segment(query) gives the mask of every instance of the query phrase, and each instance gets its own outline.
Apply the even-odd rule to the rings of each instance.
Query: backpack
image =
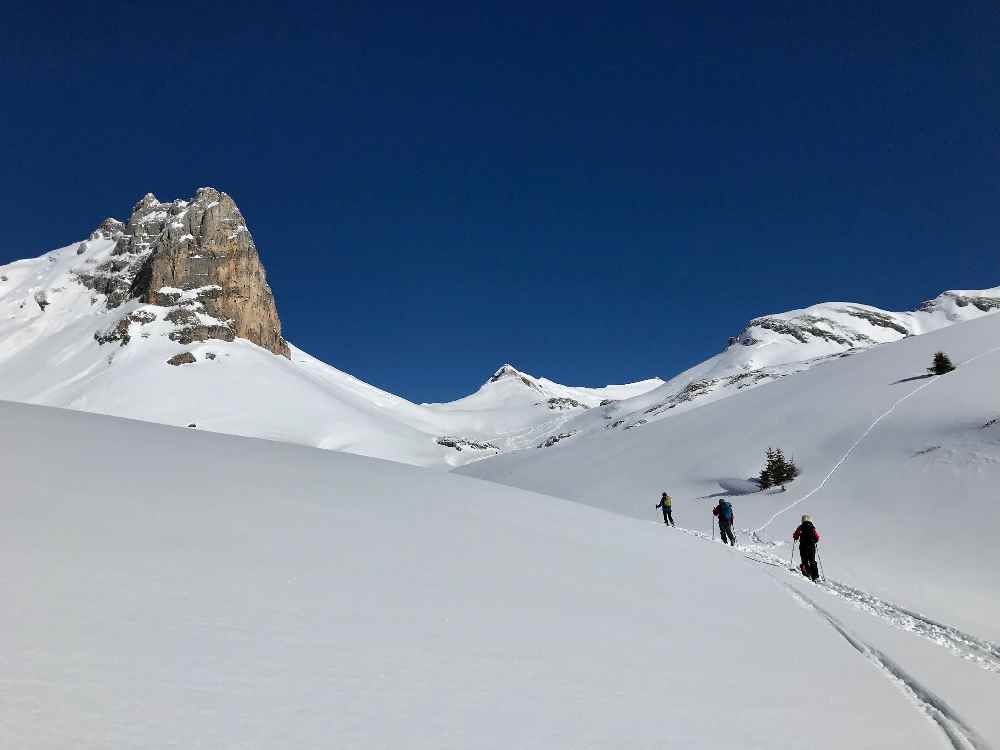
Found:
[[[733,510],[731,504],[725,500],[719,502],[719,518],[726,521],[732,521],[733,517]]]
[[[813,522],[806,521],[801,523],[800,545],[813,546],[817,543],[817,533]]]

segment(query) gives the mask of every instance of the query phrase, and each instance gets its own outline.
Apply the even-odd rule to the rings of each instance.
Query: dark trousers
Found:
[[[816,557],[816,546],[804,545],[800,544],[801,570],[804,575],[815,581],[819,579],[819,572]]]
[[[729,543],[735,547],[735,537],[732,530],[732,523],[720,518],[718,523],[722,540],[725,543]]]
[[[663,515],[665,524],[672,525],[676,525],[672,517],[672,509],[668,507],[663,507]]]

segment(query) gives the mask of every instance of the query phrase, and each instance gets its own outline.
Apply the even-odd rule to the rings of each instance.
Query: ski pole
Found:
[[[793,546],[791,550],[791,554],[789,563],[789,567],[792,568],[793,567],[794,555],[797,542],[793,540]]]
[[[823,571],[823,568],[821,556],[819,552],[819,546],[817,543],[817,559],[819,566],[819,571],[821,579],[825,581],[825,575]]]
[[[712,536],[712,540],[714,543],[715,539],[715,530],[714,513],[713,515],[710,524]]]

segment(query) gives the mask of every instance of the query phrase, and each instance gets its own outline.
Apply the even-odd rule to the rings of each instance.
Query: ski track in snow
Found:
[[[995,674],[1000,674],[1000,644],[976,637],[949,625],[944,624],[884,600],[870,593],[824,577],[817,585],[828,594],[849,602],[857,608],[880,619],[897,629],[911,633],[942,647],[961,659],[972,662],[981,668]],[[759,540],[755,543],[748,545],[739,544],[736,548],[747,559],[779,568],[798,578],[802,573],[790,567],[790,562],[767,550],[777,545]],[[685,528],[675,527],[680,531],[707,541],[712,541],[711,537],[703,532]]]
[[[990,750],[990,745],[973,729],[943,700],[923,685],[883,652],[851,633],[843,623],[808,597],[786,583],[787,590],[797,601],[823,618],[846,640],[898,686],[917,708],[943,731],[954,750]]]
[[[935,376],[912,390],[892,403],[888,409],[876,417],[856,441],[849,448],[817,485],[803,496],[775,513],[763,524],[752,531],[755,535],[765,529],[779,517],[808,499],[820,491],[828,482],[838,470],[849,458],[860,444],[866,439],[880,422],[895,411],[897,407],[910,398],[920,392],[938,382],[941,376]],[[994,347],[959,363],[958,367],[968,365],[986,356],[1000,351],[1000,347]]]

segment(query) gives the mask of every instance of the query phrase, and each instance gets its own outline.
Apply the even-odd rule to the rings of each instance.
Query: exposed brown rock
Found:
[[[195,363],[196,361],[195,357],[189,352],[184,352],[173,356],[167,360],[167,364],[178,366],[186,364]]]
[[[200,188],[191,204],[187,205],[167,223],[133,286],[133,291],[146,302],[157,303],[164,289],[196,290],[195,296],[208,314],[229,324],[235,336],[247,339],[277,354],[289,357],[288,345],[281,336],[276,306],[254,243],[241,213],[229,195],[210,188]]]
[[[210,339],[215,339],[227,341],[233,341],[235,336],[231,328],[226,326],[210,325],[203,325],[199,324],[177,329],[169,334],[169,339],[185,345]]]
[[[174,320],[175,312],[168,313],[167,320],[187,326],[170,334],[170,338],[187,343],[213,338],[231,341],[235,337],[244,338],[281,356],[289,357],[289,347],[283,339],[275,302],[256,248],[241,212],[229,195],[211,188],[200,188],[192,200],[161,203],[150,193],[135,205],[127,225],[109,218],[92,234],[92,239],[115,239],[112,257],[91,272],[77,274],[82,283],[106,295],[106,306],[113,308],[132,298],[160,306],[183,306],[215,318],[215,323],[198,322],[197,316]]]
[[[131,338],[129,331],[132,323],[136,323],[143,326],[156,320],[156,315],[146,310],[138,310],[120,319],[116,325],[104,331],[96,332],[94,338],[100,345],[120,340],[121,346],[125,346],[130,342]]]

